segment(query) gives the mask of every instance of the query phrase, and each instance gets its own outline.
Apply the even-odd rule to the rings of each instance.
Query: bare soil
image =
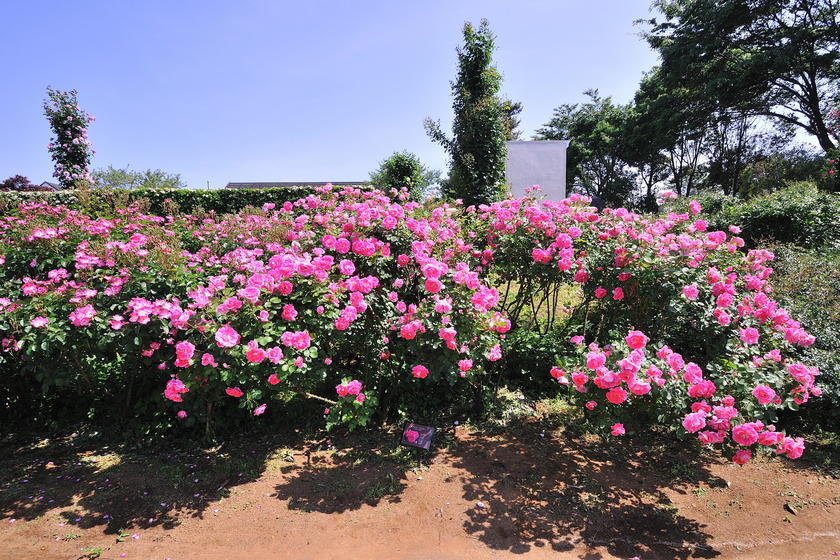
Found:
[[[0,559],[70,560],[79,558],[180,560],[203,559],[408,559],[631,559],[735,558],[744,560],[833,558],[840,554],[840,483],[835,466],[773,458],[759,459],[743,467],[672,442],[644,443],[569,435],[536,422],[522,422],[495,433],[460,427],[438,433],[432,453],[398,447],[396,434],[360,435],[308,441],[298,434],[206,450],[127,451],[76,438],[2,443],[0,456]]]

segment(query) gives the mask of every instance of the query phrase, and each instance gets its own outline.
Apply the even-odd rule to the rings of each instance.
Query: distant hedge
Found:
[[[145,189],[130,190],[112,189],[93,189],[85,191],[74,190],[43,192],[22,192],[14,191],[0,192],[0,211],[7,211],[16,208],[21,203],[37,200],[47,202],[52,205],[61,205],[90,212],[107,211],[144,199],[148,202],[149,213],[165,215],[173,212],[175,205],[181,212],[190,212],[198,207],[221,214],[239,211],[247,206],[260,207],[266,203],[281,204],[288,201],[294,201],[315,193],[316,187],[307,186],[263,189],[173,190]]]
[[[840,247],[840,194],[817,190],[812,183],[797,183],[787,188],[745,201],[737,198],[712,193],[695,196],[704,208],[701,217],[709,221],[709,229],[725,229],[731,224],[740,225],[747,247],[755,247],[769,241],[788,243],[807,248]],[[680,199],[672,209],[686,211],[688,199]]]

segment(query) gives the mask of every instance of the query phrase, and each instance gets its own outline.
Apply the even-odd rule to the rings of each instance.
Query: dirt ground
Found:
[[[506,559],[641,559],[736,558],[745,560],[834,558],[840,555],[840,483],[835,466],[766,458],[740,468],[713,455],[702,456],[674,443],[638,443],[568,435],[533,421],[493,432],[458,427],[438,433],[432,453],[397,447],[395,434],[355,436],[306,441],[303,436],[267,439],[212,450],[124,451],[76,438],[0,444],[0,559],[65,560],[83,558],[163,560],[222,559],[396,559],[415,560]]]

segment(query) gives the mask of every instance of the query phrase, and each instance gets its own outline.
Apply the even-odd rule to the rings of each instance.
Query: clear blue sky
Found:
[[[462,22],[487,18],[497,37],[496,64],[504,76],[503,93],[523,103],[522,126],[526,138],[549,119],[554,106],[582,100],[582,91],[592,87],[623,102],[631,99],[643,72],[658,62],[655,55],[640,38],[634,19],[650,17],[649,0],[389,1],[170,1],[115,2],[27,0],[0,4],[4,35],[0,58],[4,84],[0,91],[0,179],[20,173],[37,182],[50,179],[53,169],[46,147],[50,134],[41,106],[47,86],[79,90],[80,105],[98,118],[88,131],[96,153],[93,167],[130,165],[134,169],[157,168],[181,174],[191,187],[222,186],[229,181],[365,180],[381,160],[397,150],[412,150],[429,166],[444,170],[447,156],[427,138],[422,126],[423,117],[439,118],[447,128],[451,122],[450,82],[456,71],[455,47],[460,43]]]

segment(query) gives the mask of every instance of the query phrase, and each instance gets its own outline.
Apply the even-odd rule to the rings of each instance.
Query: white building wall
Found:
[[[539,185],[541,191],[547,199],[558,201],[566,198],[566,151],[569,144],[569,140],[559,140],[555,141],[511,141],[507,142],[506,182],[510,185],[513,196],[520,197],[525,194],[525,188],[535,185]]]

